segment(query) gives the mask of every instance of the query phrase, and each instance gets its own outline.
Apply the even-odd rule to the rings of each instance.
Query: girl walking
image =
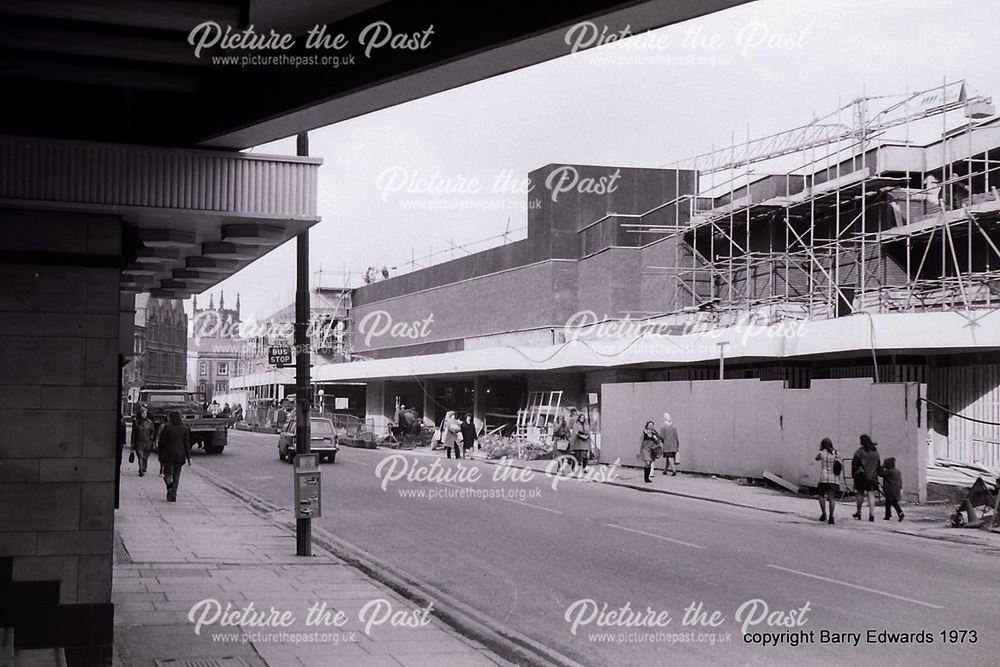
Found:
[[[842,471],[842,464],[839,453],[834,449],[832,442],[829,438],[823,438],[820,445],[820,450],[814,459],[820,462],[820,472],[819,481],[817,486],[819,503],[821,508],[821,515],[818,521],[828,521],[829,525],[834,525],[835,494],[839,492],[839,478]],[[829,514],[827,510],[827,503],[829,507]]]
[[[645,423],[642,434],[639,452],[639,456],[644,465],[644,483],[652,483],[651,476],[652,466],[662,450],[662,445],[659,435],[656,430],[654,421],[650,420]]]

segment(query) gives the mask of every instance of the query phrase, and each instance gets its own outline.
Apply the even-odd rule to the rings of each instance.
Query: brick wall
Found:
[[[61,640],[79,646],[110,644],[111,622],[110,608],[116,459],[118,358],[119,348],[119,269],[114,266],[121,253],[121,224],[118,218],[2,210],[4,224],[0,247],[12,262],[0,265],[0,394],[0,560],[8,559],[14,582],[58,581],[58,607],[80,611],[79,605],[93,605],[93,615],[101,621],[65,634],[67,628],[52,629],[64,633]],[[17,600],[0,600],[1,607]]]

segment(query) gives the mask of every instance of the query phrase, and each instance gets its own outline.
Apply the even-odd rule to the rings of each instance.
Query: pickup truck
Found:
[[[146,406],[150,417],[154,422],[158,430],[166,420],[169,413],[175,410],[180,413],[184,423],[190,428],[192,447],[201,446],[207,454],[221,454],[228,443],[228,429],[231,424],[231,418],[214,417],[204,409],[199,394],[181,389],[144,389],[139,390],[139,400],[133,407],[133,414],[137,413],[139,404]]]

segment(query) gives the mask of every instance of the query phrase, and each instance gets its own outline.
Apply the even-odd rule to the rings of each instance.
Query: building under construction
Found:
[[[597,181],[615,171],[617,188],[604,192],[541,198],[541,207],[528,207],[527,238],[398,275],[351,291],[352,363],[319,364],[312,375],[317,383],[365,382],[367,415],[377,428],[389,422],[397,404],[416,405],[437,422],[446,410],[470,411],[488,423],[516,418],[534,392],[562,391],[562,405],[589,405],[599,431],[602,387],[610,383],[726,379],[778,380],[790,389],[813,387],[815,380],[853,378],[926,384],[921,400],[937,456],[1000,467],[1000,124],[990,99],[960,80],[917,92],[855,99],[805,125],[757,139],[750,134],[704,154],[655,169],[572,165],[580,177]],[[245,387],[291,382],[291,371],[255,373],[240,380]],[[795,326],[795,341],[748,336],[747,328]],[[548,165],[528,174],[538,194],[550,174],[566,165]]]

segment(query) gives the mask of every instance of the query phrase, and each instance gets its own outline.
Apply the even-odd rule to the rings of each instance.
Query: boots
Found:
[[[651,483],[652,481],[650,475],[651,471],[651,467],[648,465],[644,467],[644,482],[647,483]]]

